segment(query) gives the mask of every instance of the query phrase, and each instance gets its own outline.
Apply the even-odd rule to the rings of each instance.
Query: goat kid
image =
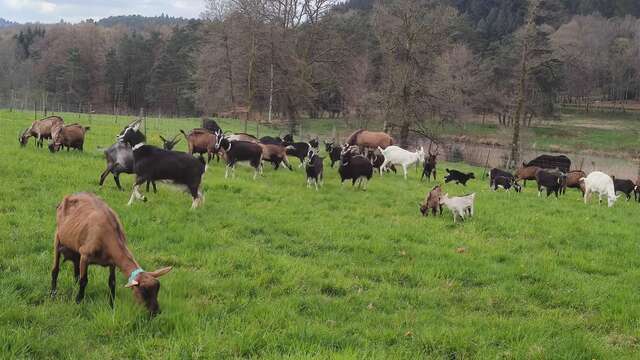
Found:
[[[460,197],[455,197],[449,198],[448,194],[445,194],[441,197],[440,202],[442,204],[450,210],[453,214],[455,224],[457,217],[460,217],[463,221],[466,216],[472,217],[474,214],[474,209],[475,193],[474,193]]]

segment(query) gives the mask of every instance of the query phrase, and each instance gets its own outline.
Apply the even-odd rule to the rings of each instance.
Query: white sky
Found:
[[[8,20],[22,23],[27,22],[56,23],[63,19],[67,22],[77,22],[90,18],[97,20],[105,17],[119,15],[131,15],[156,16],[163,14],[176,17],[195,18],[204,10],[204,0],[81,0],[0,0],[0,17]]]

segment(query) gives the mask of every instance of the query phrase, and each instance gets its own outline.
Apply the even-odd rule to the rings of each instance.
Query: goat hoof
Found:
[[[57,294],[57,290],[52,290],[50,293],[50,297],[51,299],[55,299],[55,298]]]

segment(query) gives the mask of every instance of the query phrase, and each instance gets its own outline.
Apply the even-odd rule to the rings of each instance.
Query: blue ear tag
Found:
[[[141,268],[138,268],[131,272],[131,273],[128,279],[128,283],[126,284],[132,284],[133,282],[140,273],[144,272],[145,271]]]

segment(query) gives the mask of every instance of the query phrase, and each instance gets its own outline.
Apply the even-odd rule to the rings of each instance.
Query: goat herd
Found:
[[[282,165],[292,171],[288,156],[300,159],[300,167],[305,166],[308,187],[313,185],[317,191],[323,183],[323,158],[319,154],[319,143],[317,139],[306,142],[295,142],[292,136],[258,138],[245,133],[225,134],[214,120],[204,119],[201,127],[187,133],[180,130],[187,143],[188,153],[173,151],[173,147],[180,141],[179,134],[169,140],[162,137],[163,148],[147,145],[145,136],[139,129],[142,120],[138,119],[126,126],[117,137],[117,142],[104,151],[107,165],[100,177],[101,186],[110,172],[118,188],[123,190],[118,177],[122,173],[135,174],[135,181],[129,202],[146,199],[140,192],[140,186],[146,183],[147,192],[151,184],[156,192],[156,181],[168,181],[186,188],[193,198],[192,209],[201,206],[205,200],[200,185],[208,164],[214,157],[223,158],[226,163],[225,178],[235,175],[235,165],[240,162],[248,162],[254,169],[254,179],[263,172],[263,162],[271,163],[276,170]],[[91,193],[78,193],[64,197],[57,209],[57,224],[54,242],[54,262],[51,275],[51,297],[55,296],[61,255],[74,264],[74,278],[80,283],[76,303],[82,301],[87,281],[87,268],[90,263],[109,267],[110,303],[112,307],[115,294],[115,268],[119,269],[128,280],[126,286],[132,289],[136,298],[154,315],[159,312],[158,295],[160,284],[157,278],[171,271],[171,266],[150,272],[144,271],[127,248],[123,227],[116,213],[101,199]],[[358,130],[349,136],[343,146],[325,141],[325,147],[332,168],[339,161],[338,173],[342,183],[350,179],[353,185],[365,189],[375,170],[381,175],[387,171],[396,171],[396,166],[401,167],[406,180],[408,167],[424,162],[421,179],[436,179],[436,159],[439,151],[425,153],[423,147],[414,153],[394,145],[393,138],[386,133]],[[498,169],[492,169],[489,174],[491,189],[522,190],[519,181],[536,180],[540,197],[543,188],[547,194],[564,194],[567,188],[577,188],[582,192],[586,204],[591,193],[607,197],[609,207],[617,200],[616,192],[623,192],[629,200],[632,191],[640,202],[639,184],[630,180],[616,179],[597,171],[587,174],[579,170],[570,170],[571,161],[565,156],[542,155],[519,168],[514,174]],[[52,139],[48,149],[54,152],[64,148],[82,150],[85,136],[89,128],[76,124],[65,125],[63,119],[56,115],[36,122],[18,136],[20,144],[25,147],[30,137],[36,137],[36,147],[43,147],[43,140]],[[427,195],[419,210],[424,215],[442,213],[443,206],[451,210],[454,219],[473,216],[475,193],[459,197],[449,197],[438,184]],[[446,168],[445,183],[453,182],[464,185],[476,176],[472,174]]]

